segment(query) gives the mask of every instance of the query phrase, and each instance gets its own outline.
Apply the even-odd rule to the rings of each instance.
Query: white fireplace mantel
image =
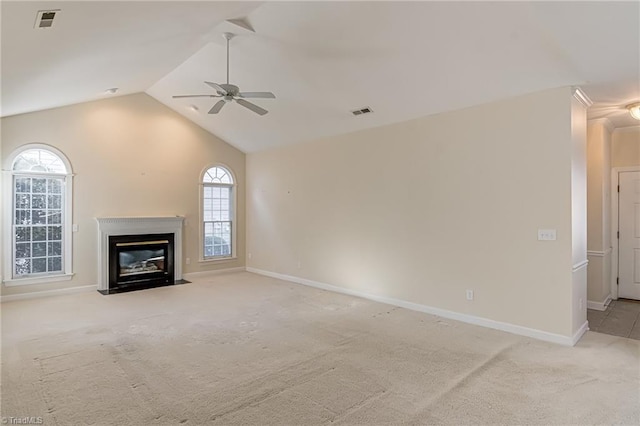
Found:
[[[109,282],[109,268],[108,263],[109,259],[109,237],[121,235],[135,235],[161,233],[174,233],[174,278],[177,281],[182,279],[182,231],[184,216],[174,216],[172,217],[102,217],[96,218],[98,225],[98,290],[108,290]]]

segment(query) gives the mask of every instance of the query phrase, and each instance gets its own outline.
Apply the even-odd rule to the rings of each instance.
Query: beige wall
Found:
[[[640,126],[635,127],[631,127],[616,129],[613,133],[611,151],[611,157],[612,167],[619,167],[640,166]]]
[[[591,308],[603,309],[611,293],[611,221],[610,217],[611,201],[611,124],[605,119],[589,121],[587,131],[588,171],[587,175],[588,197],[588,257],[589,261],[588,270],[588,291],[587,298],[592,303]]]
[[[393,298],[563,335],[571,336],[575,328],[574,289],[572,282],[572,160],[573,143],[571,91],[566,87],[467,109],[325,139],[247,156],[247,242],[250,267],[312,280],[383,297]],[[558,241],[537,241],[537,229],[557,229]],[[475,290],[475,301],[465,301],[465,289]]]
[[[185,216],[183,271],[188,273],[214,269],[244,266],[245,244],[245,155],[241,152],[144,94],[137,94],[10,117],[2,118],[2,155],[9,155],[22,144],[43,143],[51,145],[62,151],[70,161],[74,172],[74,195],[73,222],[79,225],[79,232],[73,234],[73,265],[75,276],[72,281],[39,285],[3,287],[3,295],[25,292],[97,284],[97,225],[94,217],[125,216]],[[220,263],[199,263],[199,181],[202,170],[216,163],[224,163],[232,169],[238,181],[237,260]],[[190,266],[184,263],[186,257],[191,259]]]

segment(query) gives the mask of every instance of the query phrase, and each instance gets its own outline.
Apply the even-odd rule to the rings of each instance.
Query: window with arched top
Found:
[[[12,170],[19,172],[43,172],[57,174],[62,174],[66,175],[67,171],[62,159],[55,154],[45,149],[28,149],[18,154],[14,160]]]
[[[230,173],[225,167],[216,166],[207,170],[204,175],[203,180],[204,183],[233,184],[233,179]]]
[[[72,176],[70,164],[61,152],[44,145],[27,145],[17,150],[8,157],[4,171],[7,184],[11,184],[11,189],[5,188],[5,197],[10,195],[11,199],[2,204],[11,209],[5,216],[5,235],[11,235],[5,241],[5,285],[14,285],[48,282],[71,278],[71,184]]]
[[[201,245],[202,251],[202,260],[212,260],[232,257],[234,253],[235,227],[234,191],[235,185],[233,176],[230,170],[222,166],[214,166],[205,170],[202,179],[202,241]]]

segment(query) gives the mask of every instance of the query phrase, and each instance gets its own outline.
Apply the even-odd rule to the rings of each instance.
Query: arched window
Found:
[[[5,165],[5,173],[11,174],[6,179],[12,188],[4,193],[12,198],[4,204],[12,210],[6,213],[5,235],[11,235],[6,240],[9,246],[5,246],[5,285],[14,285],[48,282],[71,278],[71,174],[71,166],[63,154],[51,147],[43,145],[28,145],[19,149],[9,156]]]
[[[204,172],[202,180],[202,260],[212,260],[222,258],[228,258],[234,256],[234,239],[235,233],[234,224],[235,220],[234,197],[234,179],[232,173],[224,166],[213,166]]]

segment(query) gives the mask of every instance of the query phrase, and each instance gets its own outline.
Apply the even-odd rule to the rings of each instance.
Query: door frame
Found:
[[[619,196],[618,189],[620,173],[627,172],[640,172],[640,166],[629,166],[625,167],[613,167],[611,171],[611,224],[611,245],[612,249],[611,266],[611,299],[618,300],[618,288],[617,279],[619,275],[619,267],[618,258],[619,240],[617,236],[619,221]]]

